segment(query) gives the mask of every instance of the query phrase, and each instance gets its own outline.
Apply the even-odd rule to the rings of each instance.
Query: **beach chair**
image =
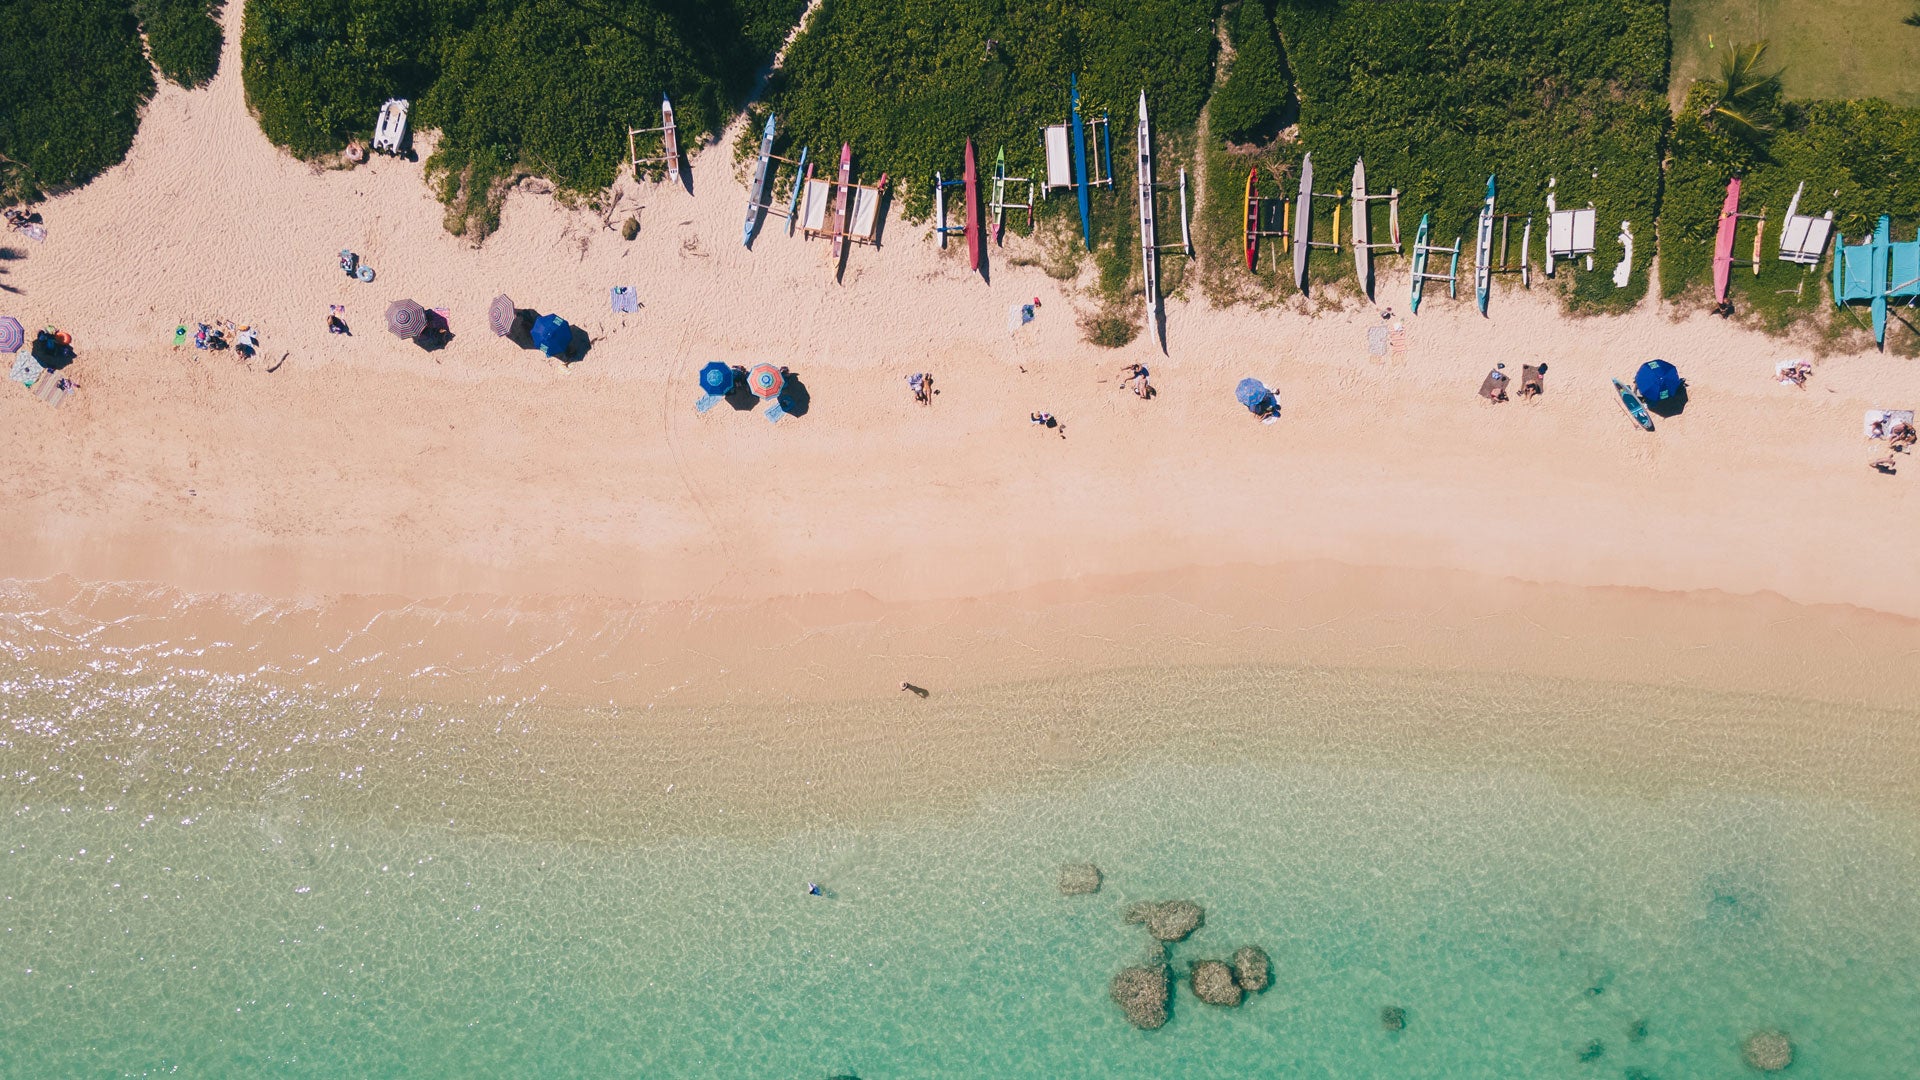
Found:
[[[1832,235],[1834,212],[1831,208],[1822,216],[1817,217],[1799,214],[1799,204],[1805,185],[1802,181],[1791,201],[1782,228],[1778,257],[1783,261],[1805,266],[1817,266]]]
[[[1557,209],[1553,188],[1557,185],[1557,178],[1550,178],[1547,204],[1549,215],[1549,230],[1546,255],[1546,272],[1549,277],[1554,276],[1556,260],[1569,260],[1582,256],[1586,256],[1586,269],[1592,269],[1592,254],[1596,249],[1597,212],[1590,202],[1587,207],[1570,210]]]
[[[813,176],[809,170],[804,179],[803,211],[801,217],[803,236],[807,238],[830,237],[833,231],[828,222],[828,213],[833,201],[835,182],[831,179]]]
[[[846,233],[847,239],[853,242],[877,246],[880,200],[889,179],[884,174],[877,185],[851,184],[854,201]]]
[[[409,102],[405,99],[390,99],[381,106],[371,147],[373,151],[397,156],[401,154],[406,134],[409,110]]]

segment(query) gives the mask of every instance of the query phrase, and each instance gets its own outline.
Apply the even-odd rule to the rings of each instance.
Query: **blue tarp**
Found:
[[[1275,402],[1272,391],[1257,379],[1245,378],[1238,383],[1235,393],[1236,399],[1251,411],[1257,414],[1263,414],[1271,409]]]
[[[535,320],[529,332],[530,341],[548,357],[568,351],[571,344],[571,328],[567,321],[555,314],[545,314]]]
[[[1635,377],[1635,386],[1640,398],[1650,403],[1668,400],[1679,394],[1682,388],[1682,382],[1675,367],[1663,360],[1655,359],[1647,362],[1640,367]]]

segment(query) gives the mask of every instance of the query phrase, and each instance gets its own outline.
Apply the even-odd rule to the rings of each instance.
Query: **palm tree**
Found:
[[[1702,119],[1711,125],[1726,127],[1732,134],[1751,141],[1762,141],[1772,130],[1768,115],[1779,84],[1780,72],[1762,73],[1760,69],[1768,48],[1768,41],[1763,41],[1730,47],[1721,57],[1719,78],[1703,81],[1712,93],[1702,107]]]

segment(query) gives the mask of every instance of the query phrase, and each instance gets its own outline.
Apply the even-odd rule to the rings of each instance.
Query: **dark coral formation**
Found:
[[[1058,888],[1065,895],[1083,895],[1096,893],[1101,886],[1103,878],[1102,873],[1098,867],[1090,863],[1069,864],[1061,868],[1058,879]]]
[[[1158,1029],[1166,1023],[1169,982],[1167,968],[1162,964],[1158,966],[1137,966],[1125,968],[1114,977],[1109,991],[1113,1001],[1120,1006],[1128,1021],[1141,1029]]]
[[[1184,939],[1203,923],[1204,913],[1201,907],[1189,901],[1177,900],[1161,902],[1143,902],[1132,905],[1126,912],[1126,921],[1130,923],[1143,923],[1154,938],[1163,942],[1175,942]]]
[[[1204,960],[1191,963],[1190,971],[1190,985],[1196,997],[1207,1004],[1230,1007],[1239,1005],[1242,999],[1243,992],[1235,977],[1233,970],[1225,963],[1217,960]]]
[[[1236,980],[1240,988],[1250,993],[1257,993],[1266,989],[1271,980],[1271,962],[1269,956],[1259,946],[1247,945],[1234,952],[1232,964]]]

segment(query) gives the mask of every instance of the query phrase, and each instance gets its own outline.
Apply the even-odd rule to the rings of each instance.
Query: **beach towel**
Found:
[[[1491,400],[1498,400],[1499,395],[1504,394],[1508,378],[1501,373],[1496,371],[1488,373],[1479,390],[1480,395]]]
[[[1522,372],[1522,392],[1530,388],[1537,393],[1544,392],[1544,381],[1540,369],[1534,365],[1523,365]]]
[[[1786,376],[1788,372],[1807,362],[1803,360],[1792,359],[1779,362],[1776,366],[1776,380],[1784,385],[1798,385],[1790,378]]]
[[[1904,422],[1910,425],[1914,423],[1915,415],[1914,410],[1899,410],[1869,409],[1864,413],[1863,428],[1863,436],[1870,439],[1886,437],[1886,430],[1892,428],[1896,422]],[[1873,429],[1876,422],[1883,424],[1881,434],[1875,435]]]
[[[18,355],[12,366],[9,377],[24,386],[30,387],[47,372],[30,353],[23,352]]]
[[[50,376],[38,380],[31,390],[37,398],[56,408],[60,406],[73,391],[73,383],[67,378]]]
[[[632,313],[637,311],[639,305],[636,291],[632,286],[613,286],[610,292],[610,300],[612,311],[619,313]]]
[[[176,327],[173,340],[173,347],[178,348],[185,344],[187,336],[187,329],[185,325],[181,324]]]
[[[1407,332],[1403,324],[1395,323],[1389,336],[1392,358],[1396,362],[1405,361],[1407,350]]]
[[[1008,324],[1009,330],[1016,330],[1034,319],[1035,313],[1034,304],[1014,304],[1010,310]]]
[[[1367,345],[1368,355],[1373,358],[1384,358],[1389,351],[1390,339],[1390,329],[1385,325],[1368,326],[1367,335]]]

